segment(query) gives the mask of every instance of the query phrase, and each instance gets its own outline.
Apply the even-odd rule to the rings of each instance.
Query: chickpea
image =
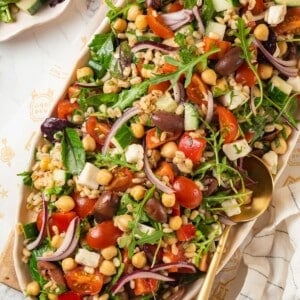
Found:
[[[127,214],[123,214],[123,215],[116,216],[114,220],[115,224],[118,228],[124,232],[126,232],[130,231],[129,224],[129,223],[133,221],[133,217],[131,215]]]
[[[144,251],[142,251],[137,253],[132,256],[132,262],[133,266],[140,269],[145,267],[146,263],[147,263],[147,259]]]
[[[37,296],[40,292],[40,287],[38,282],[37,281],[33,281],[29,283],[26,288],[26,294],[30,296]]]
[[[49,165],[51,161],[51,158],[48,156],[44,157],[43,157],[40,162],[40,169],[43,171],[45,171],[49,169]]]
[[[99,185],[106,186],[110,183],[113,177],[112,173],[106,169],[100,169],[97,174],[96,176],[96,180]]]
[[[89,67],[85,67],[77,69],[76,74],[77,80],[88,77],[93,77],[94,75],[94,74],[93,70]]]
[[[271,78],[273,73],[273,67],[271,65],[267,64],[259,64],[258,67],[258,73],[261,79],[264,80]]]
[[[55,203],[55,205],[59,211],[64,212],[68,212],[72,210],[75,206],[75,203],[72,197],[67,195],[62,195],[64,196],[60,196],[58,200]]]
[[[182,220],[180,216],[173,216],[175,217],[171,217],[169,221],[169,225],[171,229],[175,231],[181,228],[182,224]]]
[[[143,31],[147,29],[148,24],[147,20],[147,16],[141,14],[137,16],[135,20],[135,24],[137,29],[141,31]]]
[[[268,39],[269,33],[269,29],[267,25],[265,24],[260,24],[256,26],[254,30],[254,35],[258,40],[263,41],[267,41]]]
[[[118,252],[117,248],[114,246],[110,246],[108,247],[107,247],[101,250],[101,255],[105,258],[103,259],[110,260],[114,257],[117,256]]]
[[[115,274],[116,274],[116,268],[113,263],[112,261],[108,260],[104,260],[101,264],[99,270],[103,275],[107,276],[111,276]]]
[[[283,127],[279,135],[279,136],[284,138],[285,140],[290,136],[292,132],[292,128],[289,126],[285,124],[283,124]]]
[[[176,199],[175,194],[171,194],[163,193],[162,196],[161,200],[163,205],[166,207],[170,208],[174,206],[176,201]]]
[[[176,152],[178,149],[177,144],[175,142],[171,141],[166,143],[162,146],[160,154],[165,158],[173,159],[175,156]]]
[[[130,195],[135,199],[133,200],[139,201],[143,199],[145,195],[146,189],[141,185],[136,185],[130,189]]]
[[[138,15],[142,15],[142,12],[138,5],[131,5],[129,9],[128,8],[127,16],[127,20],[130,21],[135,21]]]
[[[275,140],[271,142],[271,149],[277,154],[282,154],[286,153],[287,149],[287,145],[286,140],[281,137],[277,137],[279,138],[275,138]]]
[[[115,81],[111,80],[108,80],[104,82],[103,87],[103,93],[107,94],[110,93],[118,93],[120,90],[120,88]]]
[[[62,268],[64,272],[72,270],[76,268],[77,267],[77,263],[73,258],[69,257],[62,260]]]
[[[109,300],[109,294],[105,293],[107,294],[104,294],[100,296],[99,296],[98,300]]]
[[[131,127],[132,133],[134,137],[139,139],[143,137],[145,133],[144,126],[142,124],[138,123],[131,123]]]
[[[63,237],[58,234],[57,234],[53,236],[51,240],[51,246],[57,249],[60,247],[63,241]]]
[[[116,32],[120,33],[125,32],[127,28],[127,24],[126,20],[125,20],[121,18],[117,18],[115,22],[113,23],[112,27]]]
[[[207,69],[205,70],[201,73],[201,77],[204,82],[209,85],[216,85],[217,77],[217,75],[215,71],[211,69]]]
[[[55,294],[49,294],[47,295],[49,300],[58,300],[58,296]]]
[[[216,86],[214,86],[222,91],[226,91],[228,87],[228,85],[227,80],[223,77],[221,78],[216,80]]]
[[[284,41],[280,41],[279,43],[278,41],[278,45],[277,43],[280,53],[279,55],[282,56],[285,54],[286,54],[286,53],[288,49],[287,43]]]
[[[91,152],[95,151],[96,147],[96,143],[93,137],[91,137],[88,133],[82,140],[83,147],[86,152]]]

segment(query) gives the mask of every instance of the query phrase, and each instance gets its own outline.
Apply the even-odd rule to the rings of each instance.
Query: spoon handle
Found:
[[[198,295],[197,300],[208,300],[214,281],[217,272],[222,256],[229,234],[230,230],[232,227],[232,225],[227,225],[224,229],[224,230],[218,244],[216,251],[210,264],[204,280],[204,282]]]

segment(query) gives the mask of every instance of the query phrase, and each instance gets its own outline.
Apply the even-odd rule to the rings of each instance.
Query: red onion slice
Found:
[[[208,123],[210,123],[212,119],[213,115],[214,106],[214,102],[212,93],[209,90],[208,92],[205,96],[205,100],[207,100],[207,112],[205,120]]]
[[[185,90],[182,83],[181,82],[177,82],[173,87],[174,100],[178,103],[186,101],[185,100]]]
[[[147,49],[158,50],[165,53],[170,53],[175,52],[179,50],[179,47],[175,47],[166,45],[158,42],[152,41],[141,41],[143,42],[138,42],[133,46],[131,50],[135,53],[141,50]]]
[[[274,67],[284,75],[285,75],[289,77],[296,77],[298,73],[298,69],[297,68],[293,68],[290,66],[283,65],[282,60],[274,57],[267,51],[261,43],[261,42],[256,39],[254,39],[253,43],[257,46],[269,61]]]
[[[155,272],[160,271],[167,270],[174,267],[178,268],[182,268],[192,270],[190,271],[196,272],[196,268],[194,264],[181,262],[182,263],[171,263],[163,264],[155,266],[154,267],[150,269],[150,271]]]
[[[102,148],[102,154],[106,154],[107,151],[112,138],[113,138],[121,126],[134,116],[140,113],[141,111],[140,109],[136,107],[132,107],[132,108],[127,109],[123,114],[113,125],[109,133],[106,138],[105,142]]]
[[[91,83],[88,83],[76,81],[75,84],[76,86],[88,88],[98,88],[100,87],[99,84],[93,83],[95,82]]]
[[[48,217],[48,209],[47,204],[45,200],[44,196],[42,196],[43,211],[42,220],[42,224],[38,237],[33,241],[26,246],[27,249],[31,251],[32,250],[36,248],[36,247],[40,245],[41,241],[42,241],[46,230],[46,226]]]
[[[192,10],[193,13],[197,21],[198,27],[198,32],[201,34],[203,34],[205,31],[204,25],[200,15],[199,10],[197,6],[194,6]]]
[[[54,261],[61,260],[71,255],[75,249],[78,243],[79,239],[79,234],[77,234],[77,229],[78,231],[80,221],[79,217],[75,217],[70,223],[66,232],[65,235],[64,239],[60,247],[50,256],[45,256],[37,257],[37,260],[42,261]]]
[[[157,273],[150,271],[135,271],[123,277],[112,287],[112,289],[111,290],[113,295],[117,294],[125,284],[131,281],[131,280],[145,278],[150,279],[154,279],[167,282],[174,281],[174,279]]]
[[[171,188],[167,186],[155,176],[155,175],[152,171],[150,166],[146,151],[144,151],[144,166],[146,175],[149,180],[160,190],[168,194],[174,193],[174,190]]]
[[[183,9],[181,10],[176,12],[168,13],[160,15],[165,25],[166,25],[171,28],[171,30],[175,31],[184,25],[191,22],[193,20],[194,16],[192,11],[188,9]]]

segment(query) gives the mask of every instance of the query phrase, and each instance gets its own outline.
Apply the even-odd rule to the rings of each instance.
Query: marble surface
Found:
[[[17,189],[10,186],[10,182],[16,181],[16,172],[22,172],[29,160],[29,145],[33,136],[27,136],[27,127],[23,125],[28,120],[32,129],[38,128],[40,121],[48,114],[48,109],[57,98],[60,91],[73,67],[74,62],[87,43],[91,34],[101,20],[97,20],[97,14],[101,0],[72,0],[67,9],[57,18],[49,23],[25,31],[12,39],[0,43],[0,97],[1,101],[0,118],[0,229],[0,252],[2,252],[10,232],[14,228],[16,221],[16,207],[19,200]],[[12,299],[16,300],[25,298],[22,294],[0,283],[0,300]]]

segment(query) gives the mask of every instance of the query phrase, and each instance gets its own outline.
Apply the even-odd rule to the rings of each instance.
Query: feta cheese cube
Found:
[[[236,200],[237,199],[229,199],[231,200],[227,200],[221,203],[222,208],[223,207],[226,214],[229,217],[240,214],[241,212],[241,210]]]
[[[287,8],[286,5],[273,5],[269,7],[265,14],[265,22],[272,26],[276,26],[277,25],[283,21],[285,16],[287,12]]]
[[[245,139],[241,139],[231,143],[225,144],[223,145],[222,149],[225,154],[228,158],[228,159],[232,161],[245,156],[251,152],[252,148],[250,147],[248,143]]]
[[[248,94],[241,91],[237,91],[235,90],[229,92],[223,96],[221,98],[221,103],[225,106],[230,110],[232,110],[242,105],[249,100],[249,96]]]
[[[277,173],[278,161],[278,156],[275,152],[271,150],[272,151],[270,151],[266,153],[262,156],[263,161],[267,164],[266,165],[269,169],[272,174],[276,174]]]
[[[78,178],[78,184],[86,186],[91,189],[96,189],[98,188],[98,184],[96,180],[97,175],[99,171],[99,168],[98,168],[94,165],[88,162],[87,162],[84,167]]]
[[[139,223],[137,225],[138,230],[139,230],[143,233],[148,235],[152,235],[155,231],[156,230],[152,227]],[[137,234],[134,236],[137,238],[142,238]]]
[[[76,254],[75,259],[76,262],[78,263],[86,266],[95,268],[98,267],[100,260],[100,254],[86,250],[87,249],[80,248]]]
[[[126,150],[125,155],[125,157],[127,162],[130,163],[137,163],[138,161],[143,159],[144,154],[144,150],[142,146],[143,145],[135,144],[131,144],[131,146],[130,144]]]

